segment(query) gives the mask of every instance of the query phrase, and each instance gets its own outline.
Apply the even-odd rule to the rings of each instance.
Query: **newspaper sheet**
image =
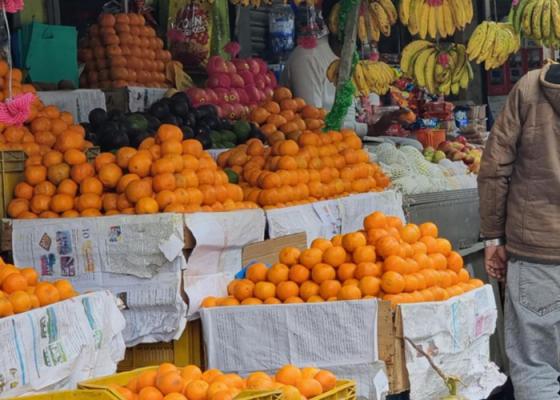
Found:
[[[487,285],[481,288],[444,302],[401,305],[404,335],[433,357],[434,361],[445,373],[458,376],[464,384],[460,389],[460,394],[470,400],[479,400],[488,397],[492,390],[506,382],[506,377],[498,371],[498,367],[489,360],[489,340],[496,327],[497,310],[491,286]],[[410,400],[429,400],[442,397],[448,393],[444,383],[429,365],[426,359],[415,351],[411,345],[406,344],[406,362],[410,383]]]
[[[366,216],[375,211],[381,211],[389,215],[399,216],[404,222],[404,215],[402,207],[402,196],[397,192],[389,190],[382,192],[375,192],[353,195],[337,199],[329,200],[298,206],[267,210],[266,214],[268,225],[268,234],[271,239],[295,233],[306,232],[308,244],[318,237],[331,237],[337,234],[355,231],[363,228],[363,220]]]
[[[359,395],[372,399],[381,399],[377,396],[387,391],[387,387],[375,387],[374,382],[387,385],[382,366],[384,364],[378,360],[377,345],[377,320],[378,304],[376,300],[353,301],[303,304],[293,304],[278,306],[259,306],[206,308],[200,310],[208,368],[217,368],[224,371],[244,374],[258,370],[273,372],[288,363],[300,366],[314,366],[331,370],[341,378],[357,380]]]
[[[262,210],[243,210],[245,211],[218,213],[194,213],[185,215],[185,223],[192,233],[196,241],[196,245],[189,257],[184,274],[184,283],[185,291],[189,299],[189,317],[196,313],[203,298],[211,295],[218,296],[226,295],[227,284],[242,267],[242,248],[248,244],[264,240],[265,224],[265,218]]]
[[[89,115],[90,111],[96,108],[106,109],[106,99],[104,93],[98,89],[77,89],[79,90],[67,91],[41,91],[37,93],[39,97],[45,104],[54,105],[64,111],[70,112],[73,116],[75,122],[89,122]]]
[[[78,291],[83,292],[101,289],[110,289],[125,305],[124,315],[128,322],[124,335],[128,346],[143,342],[168,341],[179,337],[185,326],[186,305],[181,297],[181,270],[186,264],[182,251],[184,236],[182,216],[174,214],[160,214],[147,216],[121,216],[94,218],[43,220],[39,223],[32,221],[14,220],[12,233],[14,260],[17,265],[34,265],[43,280],[70,279]]]
[[[142,112],[150,107],[153,103],[162,98],[163,98],[167,90],[167,89],[152,88],[136,87],[128,87],[128,105],[130,112]]]
[[[80,296],[58,303],[13,316],[0,319],[0,334],[3,339],[2,351],[0,357],[0,398],[17,396],[26,393],[66,388],[74,388],[79,381],[97,376],[115,373],[117,362],[123,359],[125,348],[122,332],[126,322],[117,307],[115,297],[107,291],[100,291]]]

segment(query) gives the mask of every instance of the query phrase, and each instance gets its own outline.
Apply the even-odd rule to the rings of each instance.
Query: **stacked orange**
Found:
[[[394,304],[445,300],[482,286],[482,281],[470,278],[469,273],[464,267],[461,255],[454,251],[449,241],[438,237],[438,227],[430,221],[419,226],[412,224],[403,225],[399,217],[387,216],[380,212],[375,212],[364,219],[364,230],[336,236],[329,240],[320,238],[313,241],[311,247],[302,251],[294,247],[287,247],[280,252],[278,262],[269,268],[260,262],[247,268],[245,279],[232,281],[228,286],[228,298],[207,297],[203,300],[202,307],[313,302],[378,298],[390,301]]]
[[[389,180],[376,163],[370,162],[367,151],[363,150],[361,140],[351,129],[338,132],[317,133],[305,130],[296,141],[291,139],[279,140],[267,149],[258,139],[251,139],[245,144],[220,154],[217,163],[224,168],[230,168],[240,176],[240,181],[246,200],[253,201],[265,208],[294,205],[343,196],[353,193],[359,193],[384,190],[389,184]]]
[[[65,131],[74,124],[72,115],[67,112],[62,112],[55,106],[43,106],[38,96],[32,104],[29,118],[23,126],[9,126],[4,124],[0,124],[0,150],[23,150],[27,156],[35,156],[43,154],[49,150],[56,140],[56,136]],[[36,93],[35,88],[31,85],[22,83],[22,72],[18,69],[13,69],[11,74],[12,90],[12,97],[24,93]],[[9,83],[10,75],[8,63],[4,60],[0,60],[0,101],[6,100],[9,96]]]
[[[39,281],[37,272],[32,268],[18,268],[10,264],[6,264],[0,258],[0,318],[9,316],[20,313],[68,299],[77,295],[77,293],[70,282],[66,280],[59,280],[52,283]]]
[[[219,169],[216,163],[197,140],[183,140],[183,133],[177,126],[164,124],[159,129],[155,138],[146,138],[137,150],[128,146],[119,149],[116,154],[102,153],[97,156],[93,164],[88,163],[84,151],[85,144],[83,131],[68,130],[58,136],[53,150],[48,152],[34,164],[25,168],[25,181],[18,184],[15,189],[15,197],[8,206],[8,215],[13,218],[47,218],[109,215],[120,214],[146,214],[160,212],[222,211],[257,207],[254,203],[243,201],[243,192],[240,186],[229,183],[227,174]]]
[[[164,49],[164,42],[157,36],[155,31],[152,27],[146,26],[144,17],[140,14],[128,13],[113,14],[103,13],[98,17],[98,24],[94,24],[89,28],[88,37],[80,43],[79,57],[80,61],[85,63],[85,70],[80,79],[80,87],[103,88],[116,88],[130,86],[167,87],[165,71],[166,64],[171,60],[171,53]]]
[[[324,127],[324,119],[327,112],[323,109],[314,107],[306,104],[302,98],[294,98],[290,90],[285,87],[279,87],[274,90],[273,98],[254,108],[250,114],[250,120],[259,126],[269,143],[273,143],[279,140],[291,139],[297,140],[300,134],[305,130],[318,131]]]
[[[112,385],[113,389],[128,400],[231,400],[244,390],[271,390],[278,389],[282,391],[286,400],[298,400],[311,399],[335,388],[337,380],[336,376],[329,371],[308,367],[301,369],[292,365],[286,365],[279,369],[275,376],[270,376],[263,372],[255,372],[250,374],[245,378],[233,373],[225,374],[217,369],[212,369],[202,372],[196,365],[189,365],[181,368],[169,363],[162,363],[158,368],[144,371],[135,376],[125,385]]]

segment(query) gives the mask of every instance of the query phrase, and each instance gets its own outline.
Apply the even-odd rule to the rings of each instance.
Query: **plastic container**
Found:
[[[158,366],[151,366],[109,376],[89,380],[79,383],[78,388],[86,390],[105,390],[120,400],[127,400],[110,387],[110,385],[126,385],[132,378],[145,371],[157,370]],[[254,390],[246,390],[248,391],[243,391],[234,399],[243,400],[282,400],[282,393],[277,390],[260,391]],[[324,399],[342,399],[342,397],[330,397]]]
[[[287,59],[288,55],[295,46],[294,38],[295,36],[295,16],[293,10],[289,5],[283,3],[279,3],[272,6],[269,13],[269,28],[270,48],[274,58],[282,61]]]
[[[357,396],[356,395],[356,385],[355,381],[349,380],[338,380],[335,388],[316,397],[312,398],[312,400],[355,400]]]
[[[21,399],[30,400],[118,400],[119,398],[112,393],[106,390],[90,390],[86,391],[82,390],[70,390],[66,391],[60,391],[41,394],[12,398],[6,398],[6,400],[17,400]]]
[[[118,366],[119,372],[160,364],[164,362],[169,362],[179,366],[183,366],[193,364],[201,367],[204,359],[203,354],[202,341],[201,320],[188,321],[187,327],[180,338],[174,341],[144,344],[140,344],[136,346],[126,349],[125,358]]]
[[[446,140],[446,131],[442,129],[433,129],[421,129],[416,132],[416,136],[417,140],[421,142],[425,149],[427,147],[432,147],[435,149],[443,142]]]
[[[24,174],[26,154],[22,151],[17,151],[12,150],[8,151],[0,151],[0,185],[1,197],[0,201],[1,209],[1,218],[7,218],[7,207],[14,195],[15,186],[20,182],[24,180]]]

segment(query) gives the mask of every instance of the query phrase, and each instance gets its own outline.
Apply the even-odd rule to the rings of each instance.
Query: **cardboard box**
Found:
[[[280,238],[267,240],[245,246],[242,253],[242,265],[245,266],[252,262],[258,262],[271,265],[278,262],[278,255],[281,250],[286,247],[295,247],[301,250],[307,248],[307,241],[306,234],[303,232],[281,237]]]

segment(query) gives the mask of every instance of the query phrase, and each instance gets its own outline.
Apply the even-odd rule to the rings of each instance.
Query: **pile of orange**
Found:
[[[239,175],[246,200],[255,202],[264,208],[289,206],[348,195],[348,194],[382,190],[390,184],[389,180],[377,164],[369,161],[368,153],[362,147],[361,139],[352,130],[344,130],[340,132],[332,131],[324,133],[304,131],[297,140],[287,139],[278,140],[266,149],[258,139],[250,139],[247,143],[220,154],[218,158],[218,165],[223,168],[229,168]]]
[[[18,268],[10,264],[5,264],[0,258],[0,318],[9,316],[20,313],[68,299],[77,295],[77,293],[70,282],[66,280],[59,280],[52,283],[46,282],[40,282],[36,270],[32,268]]]
[[[250,120],[259,126],[269,143],[273,143],[279,140],[291,139],[296,140],[303,131],[318,131],[324,127],[324,119],[326,115],[326,110],[307,105],[302,98],[294,98],[290,90],[285,87],[279,87],[274,90],[273,98],[254,108],[250,114]]]
[[[336,376],[329,371],[308,367],[301,369],[292,365],[287,365],[279,369],[275,376],[271,376],[263,372],[255,372],[250,374],[245,378],[233,373],[226,374],[216,369],[212,369],[202,372],[196,365],[189,365],[181,368],[169,363],[162,363],[158,368],[146,370],[133,377],[126,385],[112,385],[112,389],[116,391],[126,400],[231,400],[245,390],[282,390],[285,400],[296,400],[311,399],[335,388],[337,380]]]
[[[84,132],[70,129],[58,135],[53,149],[25,168],[25,181],[18,184],[15,189],[15,197],[9,204],[7,212],[11,218],[46,218],[111,215],[118,214],[145,214],[163,212],[224,211],[242,208],[255,208],[256,204],[244,201],[241,187],[229,182],[227,174],[219,169],[216,163],[197,140],[183,140],[183,133],[177,126],[165,124],[159,128],[155,138],[147,138],[141,144],[138,150],[130,147],[123,147],[115,153],[100,153],[93,163],[88,163],[84,151],[85,145]]]
[[[0,123],[0,150],[23,150],[27,156],[35,156],[43,154],[52,148],[56,140],[57,135],[74,126],[73,116],[67,112],[62,112],[55,106],[44,106],[37,96],[31,107],[31,112],[24,126],[10,126]],[[24,93],[36,93],[35,88],[31,85],[22,83],[22,74],[21,70],[13,68],[11,73],[12,91],[12,97]],[[0,60],[0,101],[6,100],[9,96],[9,85],[10,73],[8,64],[5,60]]]
[[[144,18],[141,14],[127,13],[114,14],[104,13],[98,17],[98,24],[92,25],[89,29],[88,36],[80,43],[79,58],[81,62],[85,63],[85,70],[80,79],[80,87],[100,88],[104,89],[131,86],[156,87],[167,87],[165,71],[166,64],[171,60],[171,53],[164,49],[164,42],[156,34],[155,30],[151,27],[147,26]]]
[[[364,230],[334,237],[330,240],[320,238],[313,241],[311,247],[302,251],[294,247],[287,247],[280,252],[278,262],[269,268],[261,263],[254,264],[247,269],[245,279],[232,281],[228,286],[228,297],[208,297],[202,301],[202,307],[312,302],[365,299],[375,297],[390,301],[394,304],[445,300],[482,286],[484,282],[472,278],[464,267],[462,256],[453,250],[449,240],[438,237],[438,227],[430,222],[419,225],[409,224],[403,225],[399,218],[375,212],[364,219]]]

